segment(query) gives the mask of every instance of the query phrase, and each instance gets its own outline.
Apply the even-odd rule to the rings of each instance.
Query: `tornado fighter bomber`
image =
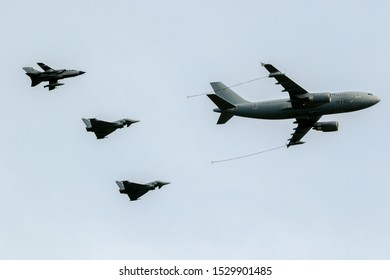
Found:
[[[129,127],[131,124],[139,122],[138,120],[134,120],[128,119],[127,118],[112,122],[110,122],[99,120],[95,118],[87,119],[83,118],[82,120],[85,124],[86,126],[86,130],[90,132],[94,132],[97,138],[98,139],[102,139],[113,132],[117,129],[122,128],[125,126]]]
[[[156,181],[155,181],[145,184],[140,184],[132,182],[126,181],[116,181],[116,183],[119,187],[119,192],[123,194],[127,194],[129,197],[131,201],[138,200],[138,199],[149,191],[157,188],[159,189],[163,186],[171,183],[170,182]]]
[[[319,122],[320,118],[324,115],[349,112],[365,109],[378,103],[380,99],[371,93],[356,91],[332,93],[328,92],[318,93],[310,93],[289,78],[272,65],[262,63],[262,66],[266,68],[269,72],[269,78],[276,78],[277,84],[284,88],[281,92],[288,92],[290,98],[258,102],[251,102],[244,99],[222,83],[218,82],[210,83],[215,93],[207,95],[215,104],[218,108],[213,111],[221,114],[216,124],[223,124],[230,120],[233,116],[238,116],[250,118],[275,120],[278,119],[295,119],[294,123],[297,124],[291,138],[288,140],[287,147],[304,143],[301,139],[307,134],[310,129],[326,132],[337,131],[339,124],[337,121],[324,122]]]
[[[50,92],[58,86],[65,85],[62,83],[57,82],[62,79],[78,76],[83,74],[86,72],[75,70],[57,69],[53,69],[43,63],[37,63],[45,72],[38,71],[31,67],[23,67],[27,74],[31,79],[31,88],[43,82],[49,81],[49,84],[45,85],[44,88],[48,88]]]

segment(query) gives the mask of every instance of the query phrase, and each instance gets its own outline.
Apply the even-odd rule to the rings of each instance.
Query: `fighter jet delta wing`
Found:
[[[156,181],[145,184],[141,184],[127,181],[116,181],[117,186],[118,185],[120,193],[128,195],[131,201],[136,200],[137,200],[146,193],[151,190],[155,190],[153,189],[158,188],[160,189],[163,186],[169,184],[169,182]]]
[[[99,120],[94,118],[90,119],[86,119],[84,118],[81,120],[85,123],[87,131],[91,131],[95,134],[97,139],[102,139],[113,132],[118,128],[114,127],[113,127],[111,123]]]
[[[321,117],[320,115],[319,117],[303,118],[296,118],[296,121],[293,123],[297,123],[298,125],[295,129],[294,127],[295,132],[291,134],[293,136],[289,139],[289,143],[287,145],[287,147],[294,145],[297,145],[305,143],[301,141],[300,141],[308,132]]]
[[[119,186],[121,194],[122,193],[126,193],[129,197],[131,201],[138,200],[138,198],[142,196],[147,193],[151,189],[146,186],[145,185],[127,181],[116,181],[117,185]]]
[[[107,137],[105,136],[107,136],[116,130],[115,128],[105,128],[104,130],[100,130],[94,131],[95,134],[97,139],[102,139]]]
[[[306,101],[310,97],[309,96],[308,92],[289,78],[283,73],[278,70],[277,68],[270,64],[268,64],[260,63],[270,72],[269,76],[270,78],[274,78],[278,81],[277,82],[276,84],[280,84],[283,88],[282,92],[287,92],[289,93],[291,102],[293,107],[297,107],[301,108],[302,106],[302,102]]]

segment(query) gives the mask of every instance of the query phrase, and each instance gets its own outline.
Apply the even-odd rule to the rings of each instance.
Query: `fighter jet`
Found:
[[[151,190],[153,190],[156,188],[160,189],[161,187],[165,185],[170,184],[170,182],[156,181],[151,182],[146,184],[140,184],[132,182],[126,181],[116,181],[116,183],[119,187],[119,192],[123,194],[127,194],[129,197],[131,201],[137,200],[146,193]]]
[[[275,100],[256,102],[247,101],[221,82],[210,83],[215,93],[207,96],[219,107],[213,111],[221,114],[217,124],[223,124],[230,120],[233,116],[262,119],[286,119],[295,118],[294,122],[297,126],[291,138],[288,140],[287,147],[305,143],[301,140],[310,129],[326,132],[337,131],[339,124],[337,121],[324,122],[318,122],[323,115],[350,112],[367,108],[374,105],[381,100],[371,93],[356,91],[332,93],[328,92],[316,93],[310,93],[289,78],[272,65],[262,63],[262,66],[266,68],[269,72],[269,78],[275,78],[277,81],[276,85],[280,85],[284,88],[282,92],[289,92],[289,98]]]
[[[64,85],[63,83],[59,83],[58,80],[73,77],[84,74],[86,72],[75,70],[57,69],[53,69],[43,63],[37,63],[45,72],[38,71],[31,67],[23,67],[27,74],[31,79],[31,88],[45,81],[49,81],[49,84],[45,85],[44,88],[48,87],[49,91],[54,89],[58,86]]]
[[[96,119],[96,118],[87,119],[83,118],[82,120],[85,124],[86,126],[86,130],[90,132],[94,132],[98,140],[104,138],[119,128],[123,128],[125,126],[129,127],[131,124],[139,122],[138,120],[134,120],[128,119],[127,118],[112,122],[108,122]]]

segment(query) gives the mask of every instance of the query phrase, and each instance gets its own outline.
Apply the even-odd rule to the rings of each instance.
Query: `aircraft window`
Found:
[[[368,95],[372,95],[374,94],[368,93]]]

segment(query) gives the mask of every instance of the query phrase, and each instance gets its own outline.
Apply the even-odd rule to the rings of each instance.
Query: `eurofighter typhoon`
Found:
[[[277,85],[281,85],[283,88],[282,92],[289,92],[289,98],[268,101],[254,102],[247,101],[221,82],[210,83],[215,93],[207,95],[215,104],[218,108],[213,111],[221,114],[217,124],[223,124],[230,120],[233,116],[238,116],[250,118],[275,120],[278,119],[295,119],[294,123],[297,124],[295,131],[290,139],[288,139],[287,147],[304,143],[301,139],[307,134],[310,129],[326,132],[337,131],[339,125],[338,121],[318,122],[323,115],[351,112],[367,108],[374,105],[381,100],[371,93],[356,91],[332,93],[328,92],[318,93],[310,93],[289,78],[272,65],[261,63],[270,72],[268,77],[277,79]]]
[[[57,82],[62,79],[69,78],[81,75],[85,73],[84,71],[73,70],[61,69],[53,69],[43,63],[36,63],[45,71],[43,72],[39,71],[31,67],[23,67],[27,74],[31,79],[31,88],[43,82],[49,82],[49,84],[45,85],[44,88],[48,88],[50,92],[58,86],[64,85],[64,83]]]
[[[126,126],[129,127],[131,124],[139,122],[138,120],[134,120],[128,119],[127,118],[112,122],[103,121],[95,118],[86,119],[84,118],[81,120],[85,123],[87,132],[94,132],[97,138],[98,139],[102,139],[116,130],[122,128]]]
[[[142,184],[126,181],[116,181],[117,186],[118,185],[120,193],[128,195],[131,201],[138,200],[138,199],[149,191],[157,188],[159,189],[163,186],[169,184],[170,184],[170,182],[166,182],[160,181],[157,181],[159,180],[144,184]]]

